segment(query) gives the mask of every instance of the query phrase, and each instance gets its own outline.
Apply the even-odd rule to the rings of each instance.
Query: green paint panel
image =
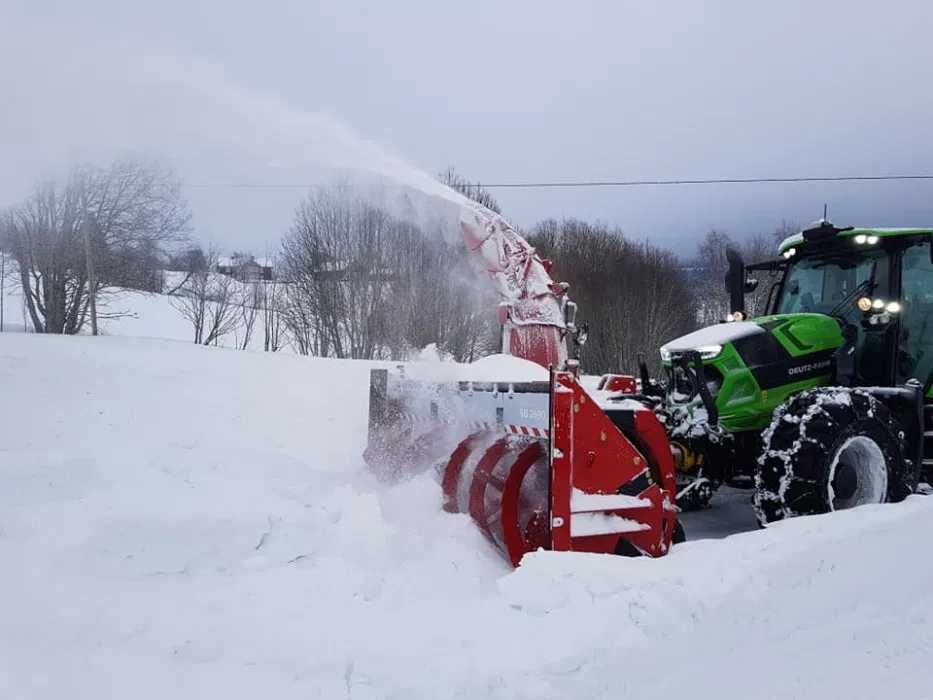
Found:
[[[720,414],[720,424],[726,431],[735,432],[751,430],[761,430],[767,427],[770,423],[774,409],[794,393],[826,384],[829,380],[829,374],[765,390],[760,388],[751,371],[745,364],[732,343],[724,346],[722,351],[718,357],[705,363],[715,367],[723,375],[723,382],[715,398]]]
[[[826,350],[834,350],[843,344],[842,331],[837,321],[825,315],[812,313],[798,313],[766,316],[754,319],[754,322],[770,331],[786,350],[794,357],[798,357]]]
[[[725,344],[717,357],[705,361],[703,365],[715,368],[723,378],[714,398],[720,415],[720,425],[729,432],[761,430],[769,425],[775,408],[797,392],[827,384],[830,380],[830,372],[766,389],[761,388],[752,370],[743,360],[734,341]],[[799,366],[809,354],[824,357],[844,343],[840,325],[832,318],[819,314],[802,313],[775,315],[758,318],[753,321],[770,333],[788,353],[787,363],[795,362]]]

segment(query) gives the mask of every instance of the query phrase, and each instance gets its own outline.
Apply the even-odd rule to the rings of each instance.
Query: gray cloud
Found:
[[[5,102],[0,118],[0,201],[18,198],[34,178],[75,158],[102,158],[129,148],[168,157],[191,183],[315,181],[336,168],[402,169],[392,152],[430,173],[454,163],[465,174],[484,181],[864,174],[933,170],[933,97],[928,88],[933,57],[933,6],[925,2],[642,3],[626,2],[321,3],[291,2],[243,4],[208,1],[132,4],[108,0],[80,3],[8,3],[0,13],[0,76]],[[690,242],[713,226],[740,235],[771,229],[784,218],[802,221],[817,217],[826,201],[834,218],[843,223],[903,225],[933,222],[933,183],[758,185],[616,190],[496,192],[508,215],[524,226],[546,216],[572,215],[618,223],[634,236],[689,251]],[[271,246],[288,224],[299,191],[191,189],[189,194],[201,234],[232,246]]]

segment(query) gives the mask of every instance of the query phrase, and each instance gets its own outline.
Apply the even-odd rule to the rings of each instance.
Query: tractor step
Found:
[[[929,483],[933,483],[933,403],[926,403],[924,407],[923,446],[923,455],[920,479]]]

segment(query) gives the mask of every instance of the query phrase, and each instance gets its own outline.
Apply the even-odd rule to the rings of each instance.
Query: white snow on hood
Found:
[[[675,352],[695,349],[703,346],[720,345],[751,335],[766,332],[763,328],[754,322],[744,321],[740,322],[723,323],[703,328],[673,340],[664,345],[662,349],[671,352]]]

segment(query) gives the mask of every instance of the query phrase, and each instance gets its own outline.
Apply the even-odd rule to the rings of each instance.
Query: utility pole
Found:
[[[88,286],[89,301],[91,317],[92,336],[98,336],[96,297],[96,277],[94,267],[91,243],[91,219],[85,209],[82,226],[85,246]]]

